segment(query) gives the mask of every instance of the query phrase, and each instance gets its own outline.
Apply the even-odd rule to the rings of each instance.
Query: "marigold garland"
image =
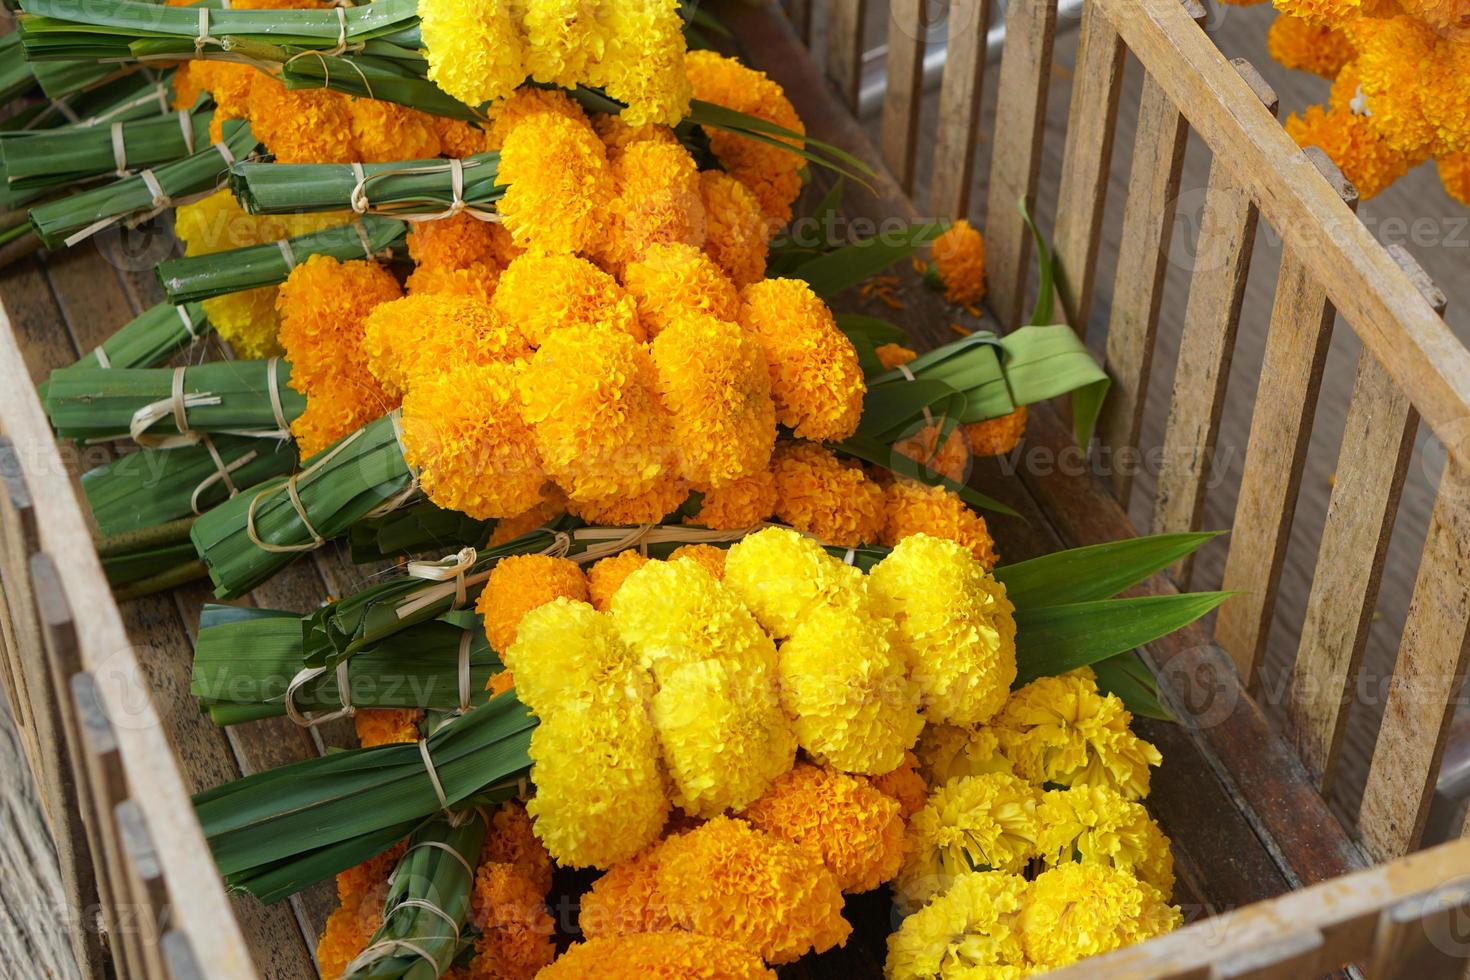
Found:
[[[753,527],[774,513],[778,498],[774,475],[768,468],[732,482],[719,489],[703,489],[700,510],[686,522],[718,530],[738,530]]]
[[[533,353],[517,329],[496,315],[490,305],[469,297],[442,295],[412,295],[377,306],[366,319],[363,345],[368,367],[389,395],[400,397],[418,383],[432,379],[450,365],[508,363],[528,357]]]

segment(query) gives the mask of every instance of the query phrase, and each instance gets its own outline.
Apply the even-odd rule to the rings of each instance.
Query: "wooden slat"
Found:
[[[829,0],[827,11],[827,75],[835,86],[840,97],[850,109],[857,107],[862,74],[862,56],[867,0]]]
[[[987,61],[991,0],[950,0],[945,65],[940,94],[928,207],[933,218],[956,219],[967,216],[977,147],[980,139],[979,122],[983,81]]]
[[[1082,337],[1087,334],[1122,85],[1122,75],[1126,50],[1115,28],[1094,4],[1087,4],[1083,10],[1064,154],[1062,163],[1053,243],[1058,270],[1058,299],[1068,321]]]
[[[803,43],[810,46],[811,40],[812,17],[814,0],[788,0],[787,7],[787,15]]]
[[[1470,645],[1470,493],[1470,470],[1451,458],[1443,473],[1385,706],[1383,721],[1373,755],[1358,820],[1365,847],[1378,859],[1387,859],[1414,849],[1419,844],[1452,716],[1463,682]]]
[[[162,940],[163,954],[169,980],[206,980],[207,975],[202,968],[190,942],[186,934],[176,930],[165,933]]]
[[[1465,974],[1467,949],[1463,929],[1466,913],[1470,908],[1470,887],[1463,882],[1455,882],[1427,896],[1399,904],[1384,911],[1376,929],[1374,956],[1365,973],[1366,980],[1457,980]]]
[[[1358,669],[1373,619],[1381,577],[1418,426],[1418,415],[1372,353],[1364,350],[1360,357],[1298,650],[1288,694],[1288,713],[1298,753],[1327,793],[1333,780],[1358,680]],[[1405,249],[1393,245],[1397,258],[1441,315],[1447,300]]]
[[[38,642],[34,621],[22,583],[17,582],[15,589],[0,589],[0,605],[3,609],[4,678],[20,743],[32,773],[40,772],[40,747],[37,741],[31,698],[21,657],[24,644]],[[10,439],[0,434],[0,510],[0,578],[8,582],[12,575],[24,575],[24,562],[34,549],[26,543],[18,507],[29,508],[28,492],[14,446]],[[41,800],[43,807],[50,807],[44,792]]]
[[[884,161],[905,192],[912,193],[917,155],[918,131],[923,91],[923,63],[927,26],[927,0],[890,0],[886,85],[882,112],[880,146]]]
[[[989,303],[1005,331],[1018,326],[1022,320],[1032,247],[1030,233],[1018,208],[1022,201],[1033,213],[1041,161],[1048,90],[1050,84],[1057,9],[1057,0],[1027,0],[1008,4],[993,136],[995,141],[990,171],[985,232],[987,251],[986,273]]]
[[[1208,975],[1211,980],[1297,980],[1315,975],[1329,965],[1322,962],[1325,943],[1321,933],[1311,929],[1223,958],[1212,966]]]
[[[167,975],[160,943],[171,913],[168,888],[153,840],[142,811],[132,800],[125,800],[114,807],[114,816],[123,847],[125,868],[134,904],[136,934],[148,965],[148,977],[162,977]]]
[[[1252,685],[1268,634],[1289,537],[1335,313],[1324,288],[1310,270],[1309,261],[1289,245],[1283,251],[1270,324],[1223,581],[1223,589],[1241,592],[1219,610],[1215,639],[1230,654],[1248,688]],[[1327,157],[1314,147],[1307,151],[1347,205],[1356,204],[1356,192]]]
[[[1163,443],[1153,520],[1155,534],[1199,530],[1214,454],[1257,229],[1258,208],[1219,158],[1212,162],[1194,253],[1194,265],[1177,358],[1170,410]],[[1278,109],[1275,94],[1249,63],[1239,59],[1234,64],[1273,113]],[[1193,564],[1192,556],[1170,569],[1180,588],[1189,589]]]
[[[1135,473],[1144,404],[1148,388],[1168,257],[1188,132],[1184,118],[1167,93],[1150,77],[1145,78],[1140,98],[1139,113],[1122,227],[1122,241],[1127,244],[1119,253],[1107,335],[1105,367],[1113,382],[1098,422],[1102,444],[1111,450],[1113,491],[1126,511]]]

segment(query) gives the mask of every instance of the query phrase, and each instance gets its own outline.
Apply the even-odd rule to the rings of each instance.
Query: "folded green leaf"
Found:
[[[0,134],[0,164],[10,187],[17,189],[42,189],[130,170],[154,167],[185,158],[198,149],[209,146],[213,111],[202,110],[180,116],[155,117],[119,123],[115,132],[112,126]]]
[[[793,276],[806,281],[817,295],[829,301],[840,293],[869,279],[895,263],[908,258],[943,232],[945,226],[938,223],[913,224],[901,230],[885,231],[838,248],[804,262],[796,267]]]
[[[1068,550],[997,568],[994,575],[1006,585],[1008,597],[1019,607],[1038,608],[1111,598],[1190,555],[1223,532],[1199,532],[1145,536]]]
[[[279,214],[347,210],[390,216],[447,213],[455,204],[453,168],[457,162],[464,169],[460,202],[473,210],[491,213],[505,189],[497,182],[499,153],[485,152],[457,161],[438,159],[405,161],[359,165],[314,164],[240,163],[230,174],[230,187],[244,208],[251,214]]]

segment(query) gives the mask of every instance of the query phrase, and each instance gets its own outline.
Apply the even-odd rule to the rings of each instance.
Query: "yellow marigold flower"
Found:
[[[518,637],[518,627],[526,614],[560,598],[584,603],[588,597],[586,579],[579,565],[563,558],[531,554],[509,556],[500,560],[492,569],[476,604],[476,610],[484,617],[486,634],[493,649],[501,653],[506,667],[517,674],[517,687],[523,702],[539,713],[552,703],[529,693],[541,672],[517,669],[526,653],[511,650]],[[570,616],[565,607],[558,607],[557,614],[537,620],[544,624],[549,617],[557,625]]]
[[[509,800],[496,808],[481,853],[481,863],[495,862],[512,866],[543,896],[551,889],[553,869],[551,858],[540,841],[535,838],[531,821],[522,804]]]
[[[914,680],[920,685],[925,716],[931,723],[978,724],[989,720],[1003,705],[1016,674],[1014,608],[1001,584],[962,545],[921,533],[904,538],[868,575],[869,592],[881,598],[884,613],[895,620],[909,652]]]
[[[673,562],[686,557],[702,566],[717,580],[723,580],[726,549],[706,544],[686,544],[675,549],[669,556],[669,561]]]
[[[484,305],[491,304],[501,271],[493,264],[481,262],[466,268],[457,269],[440,266],[418,266],[408,277],[405,285],[407,293],[412,296],[430,296],[461,297],[475,300]]]
[[[279,322],[276,306],[278,291],[276,287],[264,287],[203,300],[203,310],[218,335],[230,344],[237,355],[244,358],[261,359],[280,355],[282,351],[277,338]]]
[[[491,149],[487,139],[488,134],[485,130],[467,121],[445,117],[433,116],[432,121],[440,141],[443,154],[448,157],[465,158]]]
[[[1274,60],[1288,68],[1310,72],[1329,79],[1336,78],[1344,66],[1354,59],[1356,52],[1347,36],[1341,31],[1329,26],[1312,24],[1300,18],[1282,14],[1275,19],[1268,33],[1268,49]]]
[[[1163,760],[1156,747],[1134,735],[1129,728],[1131,716],[1117,696],[1100,693],[1089,671],[1037,679],[1014,693],[993,723],[1003,753],[1012,761],[1018,774],[1036,784],[1110,786],[1131,801],[1148,796],[1151,766],[1159,766]]]
[[[960,875],[976,869],[1020,873],[1035,854],[1040,828],[1037,811],[1040,793],[1035,787],[1011,775],[994,773],[951,780],[932,793],[926,806],[909,821],[905,861],[897,879],[900,899],[915,907],[946,890]]]
[[[720,489],[703,489],[700,511],[685,522],[719,530],[739,530],[752,527],[770,517],[775,509],[777,497],[774,475],[767,468],[732,482]]]
[[[727,817],[718,817],[689,832],[668,840],[662,845],[657,874],[659,891],[667,897],[669,914],[686,930],[735,942],[754,951],[770,964],[791,963],[809,951],[820,953],[845,942],[852,928],[841,914],[843,900],[837,880],[813,852]]]
[[[1022,937],[1028,959],[1039,970],[1050,970],[1171,932],[1182,923],[1182,912],[1167,903],[1154,887],[1138,881],[1130,873],[1104,865],[1067,863],[1042,873],[1031,883],[1022,915]]]
[[[742,813],[742,817],[758,829],[815,850],[845,892],[866,892],[895,877],[903,859],[904,823],[898,801],[874,788],[867,779],[799,762],[791,771],[777,779],[766,793]]]
[[[681,474],[695,485],[719,488],[767,468],[776,437],[775,407],[771,399],[769,375],[761,346],[737,325],[704,315],[684,316],[660,331],[650,347],[657,372],[659,393],[672,418],[675,454]]]
[[[1438,171],[1446,193],[1459,202],[1470,205],[1470,151],[1441,156],[1437,161]]]
[[[651,338],[676,320],[691,315],[701,315],[732,322],[739,312],[739,298],[734,286],[716,264],[696,247],[683,243],[670,243],[651,246],[641,258],[628,264],[623,275],[624,287],[635,300],[644,329]]]
[[[899,478],[888,485],[884,492],[886,519],[881,540],[885,546],[892,547],[911,534],[923,533],[953,541],[964,546],[985,569],[993,568],[997,560],[993,542],[985,519],[967,506],[956,493],[942,486],[929,486],[914,480]]]
[[[757,336],[766,352],[779,421],[801,438],[822,441],[840,441],[856,432],[867,387],[852,342],[838,329],[831,311],[802,280],[770,279],[747,286],[741,293],[740,324]]]
[[[1072,861],[1106,864],[1132,873],[1141,880],[1155,887],[1166,900],[1172,892],[1175,878],[1170,843],[1142,804],[1126,800],[1109,786],[1081,786],[1043,793],[1037,812],[1041,828],[1037,843],[1039,855],[1049,867]]]
[[[595,113],[590,117],[593,126],[606,148],[610,161],[616,161],[629,146],[640,142],[651,141],[673,144],[678,143],[678,138],[669,126],[647,123],[637,126],[630,125],[621,115],[606,113]]]
[[[515,385],[525,371],[524,362],[480,364],[453,364],[439,373],[421,373],[404,401],[402,419],[404,460],[417,471],[422,489],[433,502],[446,509],[457,510],[477,519],[516,517],[541,504],[547,473],[536,451],[534,435],[521,418]]]
[[[1380,193],[1408,171],[1412,161],[1378,137],[1369,117],[1356,114],[1350,110],[1337,109],[1325,110],[1319,106],[1312,106],[1301,116],[1293,114],[1286,119],[1285,128],[1301,147],[1316,146],[1322,149],[1354,184],[1363,199],[1369,199]]]
[[[570,254],[590,249],[602,240],[615,187],[604,147],[589,124],[552,113],[540,113],[523,118],[509,130],[500,152],[497,182],[508,186],[496,207],[517,245],[536,252]]]
[[[964,430],[972,455],[979,457],[1005,455],[1011,452],[1019,443],[1024,434],[1028,416],[1027,406],[1022,405],[1004,416],[966,425]]]
[[[599,560],[590,567],[587,574],[591,602],[598,611],[609,612],[611,600],[628,576],[648,562],[648,558],[634,549],[628,549],[614,556]]]
[[[1014,774],[1014,767],[1001,751],[999,740],[994,730],[988,727],[972,729],[951,725],[931,725],[922,732],[916,751],[925,777],[933,786],[940,786],[958,778],[995,773]]]
[[[247,113],[253,133],[281,163],[351,163],[359,156],[353,137],[352,99],[342,93],[326,89],[307,89],[289,90],[280,82],[269,76],[262,76],[251,85]]]
[[[564,92],[557,89],[548,89],[524,86],[504,101],[492,107],[490,111],[492,123],[487,135],[487,149],[497,151],[501,149],[508,134],[523,121],[532,116],[546,114],[557,115],[576,123],[588,124],[588,117],[579,105]]]
[[[808,611],[778,650],[783,705],[793,717],[801,746],[814,760],[844,771],[877,775],[899,766],[924,725],[918,711],[918,689],[909,681],[903,650],[889,644],[890,624],[853,607],[819,606]]]
[[[981,301],[985,294],[985,248],[982,235],[961,217],[931,243],[931,255],[939,277],[945,288],[946,299],[955,304],[972,305]]]
[[[878,542],[882,536],[884,521],[884,492],[878,484],[869,479],[857,463],[838,459],[831,451],[816,443],[792,442],[778,446],[770,462],[777,493],[775,513],[780,520],[831,545],[849,547]]]
[[[572,89],[588,75],[588,62],[606,47],[609,32],[602,18],[598,17],[598,4],[589,0],[524,0],[517,13],[526,44],[524,55],[528,72],[537,82]]]
[[[1341,23],[1346,20],[1354,19],[1361,13],[1364,0],[1275,0],[1276,8],[1283,14],[1306,20],[1310,23],[1323,24]]]
[[[916,352],[897,343],[888,343],[875,348],[875,353],[885,370],[891,370],[899,366],[908,364],[919,356]]]
[[[539,971],[551,964],[556,954],[554,941],[555,925],[545,906],[545,893],[511,864],[482,861],[474,883],[470,920],[479,931],[474,943],[474,955],[464,970],[469,980],[533,980]]]
[[[360,747],[367,748],[388,744],[417,742],[421,736],[419,725],[425,713],[420,709],[385,709],[363,709],[356,712],[353,719]]]
[[[892,771],[875,777],[870,780],[874,788],[894,799],[899,805],[902,816],[906,820],[924,807],[929,794],[929,786],[918,770],[918,759],[911,750],[905,753],[904,762]]]
[[[864,608],[867,602],[862,572],[830,555],[815,541],[787,528],[770,527],[747,536],[733,546],[727,554],[724,584],[739,597],[765,630],[778,639],[789,637],[813,609],[823,606]]]
[[[575,980],[595,976],[604,980],[775,980],[776,974],[765,967],[758,955],[738,943],[687,932],[660,932],[603,937],[575,944],[553,964],[538,974],[539,980]]]
[[[621,332],[641,343],[645,338],[633,297],[627,294],[612,276],[585,259],[570,255],[539,255],[528,253],[511,262],[500,277],[491,305],[504,322],[517,327],[530,345],[540,347],[554,333],[568,327],[581,326]]]
[[[533,353],[517,329],[497,316],[489,305],[471,298],[442,295],[415,295],[378,305],[367,318],[363,343],[369,368],[390,396],[400,396],[423,380],[429,380],[445,370],[447,365],[509,363],[528,357]]]
[[[523,40],[513,18],[511,4],[505,0],[420,0],[418,8],[424,45],[428,50],[428,77],[449,95],[471,106],[500,101],[508,97],[525,78],[527,73]]]
[[[657,871],[663,844],[659,842],[633,858],[615,864],[594,882],[583,898],[579,912],[578,926],[588,938],[645,933],[677,931],[680,926],[668,915],[666,899],[658,890]]]
[[[433,158],[441,155],[442,147],[437,126],[429,115],[394,103],[369,98],[350,100],[348,104],[353,142],[358,159],[362,162],[383,162]]]
[[[489,547],[494,547],[511,541],[552,522],[566,514],[566,501],[564,495],[554,485],[542,488],[546,499],[529,510],[514,517],[502,519],[497,522],[487,543]]]
[[[708,132],[711,150],[728,173],[752,190],[759,201],[771,227],[781,227],[790,221],[792,204],[800,194],[803,158],[796,153],[768,143],[720,131]],[[696,98],[750,114],[803,136],[805,127],[779,85],[762,73],[713,52],[690,51],[684,62]]]
[[[687,115],[692,90],[684,71],[685,52],[684,23],[677,0],[647,0],[639,3],[615,3],[606,5],[606,46],[600,58],[589,58],[586,81],[627,106],[621,114],[630,125],[637,126],[650,122],[673,126]]]
[[[699,189],[705,220],[704,250],[724,271],[738,289],[763,279],[768,259],[769,237],[765,215],[757,198],[745,185],[722,171],[710,170],[699,174]]]
[[[536,833],[558,864],[567,867],[607,867],[638,854],[656,838],[667,818],[669,803],[659,762],[657,740],[642,699],[619,690],[609,690],[598,701],[561,704],[548,716],[544,716],[532,735],[529,753],[534,765],[531,776],[537,791],[526,807],[535,822]]]
[[[652,245],[680,243],[697,249],[707,238],[697,165],[682,144],[653,140],[629,144],[611,165],[617,191],[611,205],[610,225],[598,253],[610,268],[620,268],[626,263],[642,257]]]
[[[971,871],[957,876],[949,890],[904,920],[896,931],[888,937],[885,976],[891,980],[1017,980],[1032,973],[1021,941],[1020,920],[1030,886],[1023,877],[996,871]]]
[[[690,491],[689,484],[676,473],[664,473],[659,476],[648,490],[632,496],[618,495],[594,501],[568,501],[568,510],[575,516],[590,524],[598,525],[621,526],[660,523],[664,518],[678,509],[686,500]]]
[[[635,653],[617,634],[611,619],[565,593],[575,591],[578,583],[558,565],[556,577],[563,579],[558,587],[564,592],[536,605],[520,619],[513,643],[500,648],[507,668],[515,673],[518,698],[542,718],[569,706],[599,703],[615,691],[645,701],[652,693],[651,680],[639,664]],[[544,577],[524,584],[529,597],[516,603],[522,606],[548,595],[553,587]]]
[[[897,453],[919,463],[929,472],[941,475],[955,483],[963,484],[967,482],[970,465],[970,451],[966,434],[958,426],[951,428],[942,445],[938,441],[944,425],[936,421],[922,426],[915,434],[894,444],[892,448]]]
[[[538,449],[549,473],[572,500],[598,502],[620,495],[637,496],[654,488],[665,474],[671,458],[671,423],[657,396],[657,376],[650,354],[624,333],[583,325],[559,330],[546,338],[518,383],[525,419],[534,429]]]

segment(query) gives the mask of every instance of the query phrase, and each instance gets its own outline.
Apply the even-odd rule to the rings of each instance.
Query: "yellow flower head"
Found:
[[[641,343],[645,338],[633,297],[626,293],[613,277],[586,259],[571,255],[540,255],[527,253],[512,261],[501,276],[491,306],[506,323],[517,328],[530,345],[540,347],[554,333],[564,328],[580,326],[621,332]]]
[[[1155,887],[1166,900],[1172,892],[1174,883],[1173,860],[1169,842],[1142,804],[1125,799],[1110,787],[1081,785],[1065,790],[1043,792],[1037,812],[1041,827],[1038,842],[1039,855],[1049,867],[1073,861],[1106,864],[1132,873],[1141,880]]]
[[[421,489],[439,506],[464,513],[477,519],[517,517],[542,503],[547,474],[536,451],[533,433],[521,418],[514,386],[525,371],[524,362],[479,364],[452,364],[439,373],[426,372],[417,379],[404,402],[402,419],[404,458],[418,472]]]
[[[759,201],[752,192],[736,179],[721,171],[711,170],[699,174],[699,188],[705,219],[704,251],[722,269],[738,289],[763,279],[767,263],[769,239],[765,216]]]
[[[535,686],[540,657],[531,658],[534,663],[526,664],[521,661],[527,654],[519,650],[511,652],[517,641],[519,625],[527,614],[558,599],[570,600],[595,615],[584,603],[588,597],[585,577],[579,565],[566,559],[534,554],[509,556],[500,560],[493,568],[476,603],[476,611],[484,617],[486,634],[493,649],[503,654],[505,666],[517,675],[517,687],[525,704],[539,712],[548,710],[552,702],[527,693]],[[566,604],[558,605],[555,618],[549,613],[540,622],[552,617],[557,624],[571,617]]]
[[[852,547],[881,540],[884,522],[884,493],[880,486],[868,478],[859,464],[838,459],[831,451],[816,443],[790,442],[777,447],[771,462],[777,493],[776,515],[781,521],[830,545]]]
[[[544,499],[537,505],[517,516],[498,520],[487,543],[490,548],[509,542],[558,519],[566,514],[566,499],[559,489],[549,485],[543,487]]]
[[[719,489],[703,489],[700,511],[685,522],[719,530],[739,530],[752,527],[770,517],[775,509],[777,497],[774,476],[767,468],[732,482]]]
[[[1020,919],[1030,886],[1023,877],[996,871],[976,871],[961,873],[946,892],[904,920],[897,931],[889,936],[885,975],[892,980],[935,980],[971,978],[975,980],[1017,980],[1032,973],[1026,960],[1020,932]]]
[[[480,221],[472,215],[463,213],[453,217],[411,224],[407,239],[409,254],[417,267],[431,266],[452,269],[468,269],[480,263],[508,263],[509,258],[503,258],[507,249],[511,247],[508,233],[497,223]]]
[[[1297,17],[1281,14],[1273,22],[1268,35],[1268,47],[1272,58],[1285,67],[1310,72],[1329,79],[1335,79],[1344,66],[1354,59],[1356,52],[1345,32],[1330,26],[1316,25]]]
[[[1369,199],[1380,193],[1408,171],[1417,161],[1398,151],[1380,137],[1370,117],[1357,114],[1350,109],[1324,109],[1320,106],[1312,106],[1302,115],[1290,114],[1285,124],[1288,133],[1302,146],[1316,146],[1322,149],[1353,183],[1363,199]]]
[[[882,543],[891,549],[906,537],[920,533],[953,541],[965,547],[982,567],[988,570],[995,565],[997,558],[985,519],[967,506],[955,492],[941,486],[928,486],[917,481],[900,478],[889,484],[884,493],[886,520],[882,535]]]
[[[537,558],[528,577],[507,586],[520,586],[524,595],[503,600],[521,607],[537,602],[520,620],[512,643],[500,648],[506,667],[515,674],[517,697],[543,719],[575,705],[598,705],[611,696],[629,694],[642,701],[652,694],[651,682],[632,651],[618,635],[610,619],[572,596],[579,585],[568,570],[558,564],[550,574],[537,575],[536,570],[549,568],[548,562],[566,560]],[[559,585],[550,579],[561,578]]]
[[[494,314],[490,306],[473,298],[431,294],[410,296],[377,306],[366,320],[364,344],[369,369],[391,396],[399,396],[445,371],[448,366],[510,363],[529,357],[532,352],[518,331]]]
[[[538,113],[519,120],[506,135],[499,159],[498,182],[508,186],[496,207],[517,245],[536,252],[570,254],[590,249],[602,239],[614,190],[612,175],[604,147],[589,124],[552,113]]]
[[[914,680],[919,684],[926,718],[933,723],[973,725],[987,721],[1003,706],[1016,675],[1014,608],[1001,584],[960,544],[917,533],[902,540],[868,575],[869,590],[881,600],[884,613],[895,620],[909,652]]]
[[[450,95],[471,107],[506,99],[526,77],[524,42],[513,19],[512,4],[504,0],[420,0],[418,7],[423,41],[429,61],[428,78]]]
[[[419,725],[425,715],[421,709],[364,709],[356,711],[353,720],[360,747],[367,748],[388,744],[410,743],[418,741],[421,736]]]
[[[1003,753],[1014,763],[1017,773],[1035,784],[1110,786],[1131,801],[1148,796],[1151,766],[1159,766],[1163,760],[1156,747],[1134,735],[1129,728],[1131,716],[1117,696],[1100,693],[1090,671],[1037,679],[1014,693],[993,723]]]
[[[675,472],[665,472],[658,477],[650,488],[641,493],[629,496],[617,495],[596,500],[582,501],[568,500],[568,511],[588,524],[614,526],[625,526],[658,523],[681,506],[689,495],[689,484]]]
[[[676,320],[689,315],[703,315],[726,321],[734,321],[739,311],[739,298],[734,286],[716,264],[697,248],[683,242],[650,246],[641,258],[628,264],[624,270],[623,281],[628,292],[636,301],[641,321],[648,335],[652,337]]]
[[[678,138],[669,126],[647,123],[637,126],[630,125],[620,114],[594,113],[591,118],[594,128],[606,147],[609,159],[615,162],[628,147],[638,142],[653,141],[669,144],[678,144]]]
[[[518,13],[526,44],[524,55],[528,72],[537,82],[572,89],[587,76],[589,62],[605,48],[610,33],[603,19],[598,16],[599,3],[588,0],[524,0]]]
[[[677,0],[646,0],[636,3],[614,3],[606,5],[606,46],[600,58],[589,58],[586,81],[627,106],[621,114],[630,125],[639,126],[649,122],[672,126],[687,116],[691,94],[690,84],[684,73],[685,51],[684,24]]]
[[[650,560],[635,549],[628,549],[614,556],[599,560],[590,567],[587,574],[591,602],[598,611],[609,612],[612,597],[627,578]]]
[[[820,953],[845,942],[852,928],[841,914],[843,902],[839,883],[814,852],[756,829],[740,820],[720,816],[691,831],[663,843],[657,871],[658,890],[667,898],[669,913],[682,927],[695,933],[723,938],[749,948],[771,965],[793,962],[810,951]]]
[[[1167,904],[1157,890],[1127,872],[1101,864],[1067,863],[1042,873],[1031,883],[1022,917],[1023,941],[1028,959],[1037,969],[1050,970],[1171,932],[1183,922],[1180,910]]]
[[[629,144],[611,164],[617,191],[611,206],[610,227],[600,253],[611,268],[621,268],[625,263],[642,257],[652,245],[680,243],[696,249],[706,238],[705,218],[696,163],[687,150],[677,142],[650,140]]]
[[[916,749],[924,775],[932,785],[940,786],[958,778],[993,773],[1014,774],[1014,767],[1001,751],[999,740],[994,730],[989,727],[973,729],[950,725],[928,725],[923,731]]]
[[[254,136],[282,163],[350,163],[360,158],[353,137],[353,117],[350,96],[324,88],[288,90],[280,81],[263,74],[251,84],[247,113]]]
[[[906,753],[904,763],[887,773],[874,777],[870,780],[875,789],[894,799],[899,805],[902,816],[906,820],[922,809],[927,802],[929,787],[923,776],[918,772],[918,758],[911,751]]]
[[[855,348],[837,326],[831,311],[802,280],[770,279],[747,286],[741,293],[740,324],[757,336],[766,352],[779,421],[794,430],[797,437],[821,441],[839,441],[855,433],[861,413],[866,386]]]
[[[764,795],[741,814],[758,829],[817,851],[845,893],[866,892],[895,877],[903,859],[904,821],[898,802],[878,790],[864,778],[800,762],[777,780]]]
[[[905,860],[898,879],[900,897],[913,907],[946,890],[962,874],[976,869],[1020,873],[1035,854],[1040,827],[1037,811],[1040,794],[1036,788],[1012,775],[994,773],[953,780],[934,791],[925,807],[909,822]]]
[[[909,680],[902,650],[889,644],[890,624],[850,606],[819,606],[808,611],[778,651],[783,704],[795,721],[800,745],[814,760],[844,771],[878,775],[900,766],[924,725],[918,711],[918,690]]]
[[[385,162],[420,159],[431,159],[439,156],[443,149],[439,135],[439,129],[432,116],[391,102],[367,98],[348,101],[353,144],[360,162]]]
[[[816,542],[789,529],[770,527],[745,537],[728,551],[724,584],[739,597],[767,632],[779,639],[789,637],[813,609],[826,605],[863,609],[867,603],[862,572],[830,555]]]
[[[661,331],[652,343],[652,356],[657,371],[659,393],[672,418],[675,451],[682,476],[695,485],[719,488],[767,468],[776,436],[775,408],[771,399],[769,375],[761,346],[736,324],[696,314],[680,318]]]
[[[472,299],[484,305],[491,303],[500,274],[499,268],[492,263],[480,262],[465,268],[452,268],[435,265],[418,266],[408,277],[406,283],[407,293],[412,296],[433,296],[460,297]]]
[[[557,115],[576,123],[588,124],[588,116],[577,103],[561,90],[524,86],[515,91],[508,99],[492,107],[490,111],[492,123],[486,137],[487,148],[496,151],[501,150],[510,131],[531,116],[546,114]]]
[[[669,562],[675,562],[682,558],[687,558],[702,566],[715,580],[723,580],[725,559],[727,554],[726,549],[706,544],[686,544],[675,549],[669,556]]]
[[[279,318],[276,307],[278,292],[277,287],[262,287],[203,300],[203,311],[220,338],[228,342],[239,357],[258,359],[281,355],[282,350],[278,340]]]
[[[966,425],[964,429],[971,452],[974,456],[981,457],[1009,454],[1019,443],[1024,434],[1029,411],[1024,405],[1003,416]]]
[[[538,974],[538,980],[575,980],[595,976],[604,980],[683,980],[696,977],[708,980],[775,980],[776,974],[765,967],[758,955],[740,944],[687,932],[657,932],[603,937],[573,945],[561,958]]]
[[[600,502],[619,495],[637,496],[655,488],[668,469],[671,456],[671,423],[657,396],[657,377],[650,354],[625,333],[578,325],[560,330],[545,339],[519,383],[524,418],[534,429],[538,449],[549,473],[573,501]]]
[[[950,302],[965,305],[977,304],[985,296],[985,248],[982,235],[962,217],[931,243],[931,255],[945,289],[946,297]]]

